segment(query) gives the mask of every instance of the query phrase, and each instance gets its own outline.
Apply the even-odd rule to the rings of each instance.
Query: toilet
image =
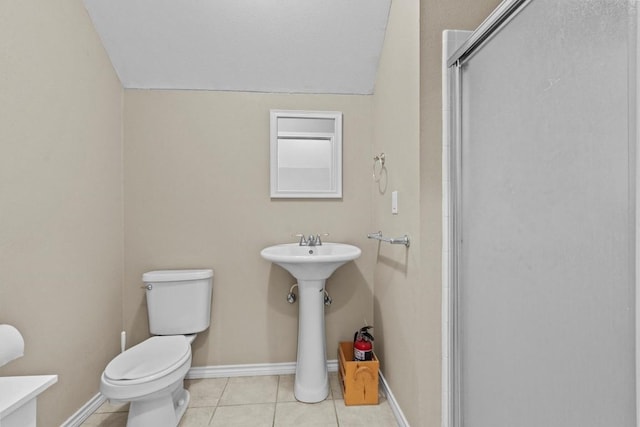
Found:
[[[194,270],[163,270],[144,273],[142,277],[146,294],[150,333],[151,337],[121,353],[108,364],[101,377],[100,392],[112,402],[130,402],[127,427],[176,427],[188,407],[189,393],[184,387],[184,379],[191,366],[191,345],[197,333],[206,330],[210,324],[213,271],[209,269]]]

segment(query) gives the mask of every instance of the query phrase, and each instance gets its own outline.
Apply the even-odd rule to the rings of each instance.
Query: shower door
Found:
[[[636,27],[635,0],[514,0],[505,3],[518,5],[486,29],[450,58],[453,87],[452,197],[453,225],[452,297],[452,425],[470,427],[636,427],[635,232],[636,78],[635,71]]]

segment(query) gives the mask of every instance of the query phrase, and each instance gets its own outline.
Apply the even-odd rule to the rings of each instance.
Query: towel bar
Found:
[[[370,239],[374,239],[392,244],[403,244],[408,248],[410,245],[410,241],[409,236],[405,234],[403,237],[395,238],[384,237],[381,231],[374,233],[370,233],[366,236]]]

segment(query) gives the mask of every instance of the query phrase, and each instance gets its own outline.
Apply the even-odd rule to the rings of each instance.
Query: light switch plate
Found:
[[[391,213],[395,215],[399,214],[398,213],[398,191],[393,191],[391,194],[392,204],[391,209]]]

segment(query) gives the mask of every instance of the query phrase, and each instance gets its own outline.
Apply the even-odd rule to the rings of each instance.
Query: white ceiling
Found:
[[[184,89],[303,93],[373,94],[377,68],[384,38],[391,0],[83,0],[123,86],[127,88],[162,89]]]

